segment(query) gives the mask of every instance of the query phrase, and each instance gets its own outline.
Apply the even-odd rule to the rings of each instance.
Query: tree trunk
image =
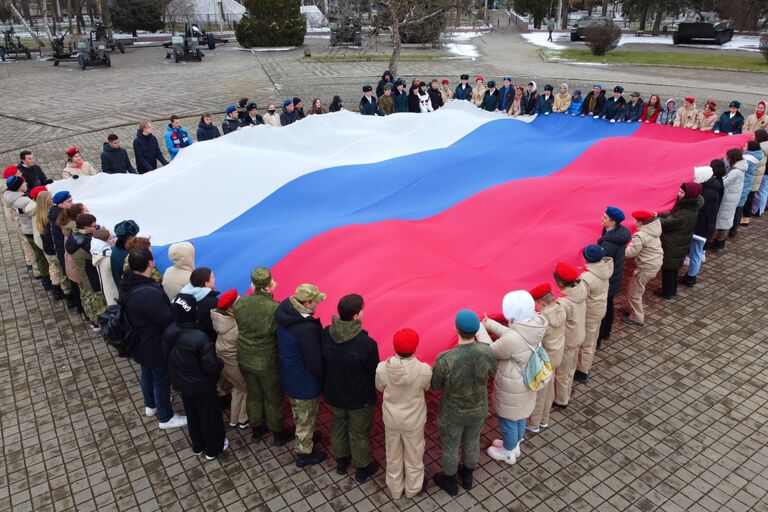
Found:
[[[16,16],[29,33],[30,35],[40,46],[44,46],[44,42],[39,38],[36,32],[35,32],[27,21],[18,10],[15,5],[11,2],[9,2],[10,7]]]
[[[562,19],[561,28],[561,29],[566,30],[567,30],[568,26],[569,14],[569,2],[562,2],[561,19]]]
[[[78,35],[83,35],[85,28],[85,22],[83,12],[83,0],[74,0],[76,7],[76,31]]]
[[[655,18],[652,30],[652,34],[653,36],[657,36],[659,34],[662,17],[664,13],[663,9],[660,9],[656,11]]]
[[[641,10],[639,22],[640,22],[639,29],[641,31],[645,31],[646,29],[647,20],[649,8],[646,4]]]
[[[608,10],[608,0],[602,0],[602,15],[603,17],[607,16]]]
[[[53,39],[50,28],[48,24],[48,4],[47,0],[41,0],[41,6],[42,22],[44,26],[44,30],[47,35],[50,43]]]
[[[562,20],[563,2],[564,4],[563,0],[558,0],[558,4],[557,17],[555,26],[557,27],[561,26]]]
[[[591,0],[589,1],[588,10],[588,16],[592,16],[593,10],[593,0]]]
[[[395,78],[398,74],[398,67],[401,51],[401,36],[398,15],[390,7],[390,12],[392,20],[392,37],[393,49],[389,63],[389,69]]]

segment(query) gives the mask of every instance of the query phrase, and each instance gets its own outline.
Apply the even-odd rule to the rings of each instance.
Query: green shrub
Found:
[[[241,21],[235,24],[235,35],[238,42],[243,48],[262,47],[298,46],[303,44],[306,28],[306,21],[300,10],[301,0],[245,0],[243,3],[247,10]]]

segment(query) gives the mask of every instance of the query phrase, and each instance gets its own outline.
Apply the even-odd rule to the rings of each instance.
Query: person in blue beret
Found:
[[[625,219],[625,214],[618,208],[609,205],[602,216],[602,235],[597,242],[605,251],[605,255],[613,259],[613,273],[609,280],[609,284],[606,313],[602,320],[597,343],[597,349],[601,348],[602,341],[609,340],[614,320],[614,298],[621,290],[621,286],[624,269],[624,261],[625,249],[631,238],[630,232],[622,223]]]

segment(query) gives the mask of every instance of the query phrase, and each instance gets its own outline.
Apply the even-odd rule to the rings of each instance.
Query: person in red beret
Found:
[[[411,328],[404,328],[394,333],[393,344],[396,355],[378,364],[375,379],[376,389],[383,394],[382,407],[382,416],[385,427],[386,473],[386,484],[393,499],[398,499],[404,493],[409,498],[416,496],[422,489],[424,478],[424,464],[423,459],[425,448],[424,431],[427,413],[425,391],[429,389],[433,370],[429,365],[418,360],[415,355],[419,342],[419,334]]]
[[[673,127],[696,128],[698,114],[698,110],[696,106],[694,97],[686,97],[683,108],[679,109],[676,117],[673,123]]]
[[[563,295],[558,299],[558,303],[562,305],[566,315],[565,328],[565,347],[562,361],[555,373],[555,395],[553,404],[555,408],[562,409],[567,408],[576,367],[579,348],[584,340],[586,334],[585,330],[588,289],[580,279],[577,269],[566,263],[560,262],[555,267],[554,278],[557,285]]]
[[[224,377],[233,387],[230,407],[229,420],[230,426],[246,429],[249,425],[246,405],[247,397],[247,387],[245,379],[240,370],[237,360],[237,350],[239,331],[234,315],[234,310],[233,306],[239,297],[236,288],[221,294],[218,298],[217,308],[210,312],[213,328],[217,334],[215,342],[216,354],[223,361],[224,365],[222,373]]]
[[[487,89],[485,86],[484,76],[478,76],[475,81],[475,86],[473,92],[473,100],[476,106],[481,107],[485,93]]]
[[[540,313],[549,323],[543,339],[542,344],[550,358],[550,362],[553,368],[553,372],[556,372],[562,361],[565,347],[565,331],[566,313],[564,307],[556,301],[550,283],[543,283],[530,290],[531,294]],[[549,415],[554,399],[555,379],[550,379],[543,389],[538,391],[534,409],[526,422],[526,430],[536,433],[549,427]]]
[[[453,98],[453,92],[450,88],[450,83],[448,79],[443,79],[441,83],[441,87],[440,91],[442,98],[444,104],[452,100]]]
[[[80,150],[76,147],[72,147],[66,151],[67,158],[67,162],[62,172],[62,177],[65,179],[72,178],[76,179],[82,176],[95,176],[99,171],[83,159]]]
[[[662,232],[661,223],[653,212],[643,211],[636,211],[631,214],[635,220],[635,226],[637,230],[632,237],[625,251],[625,258],[635,258],[635,269],[632,277],[628,285],[626,296],[627,300],[627,307],[622,313],[622,321],[627,324],[634,325],[644,325],[644,319],[643,296],[647,283],[656,276],[661,267],[664,255],[661,244],[660,237]]]

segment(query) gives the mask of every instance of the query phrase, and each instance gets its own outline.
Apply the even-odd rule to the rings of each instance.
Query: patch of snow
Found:
[[[475,45],[469,44],[450,43],[445,46],[452,53],[464,57],[475,58],[479,57],[479,51]]]
[[[755,52],[759,52],[759,36],[740,36],[738,35],[733,37],[732,41],[721,46],[713,44],[697,44],[677,45],[683,47],[700,48],[717,50],[718,49],[739,50]],[[562,43],[570,43],[570,33],[557,32],[553,33],[553,42],[547,41],[549,34],[545,31],[540,32],[533,32],[522,34],[523,39],[527,42],[538,46],[553,49],[567,49]],[[644,44],[673,45],[671,35],[663,36],[639,36],[628,34],[623,34],[619,46],[630,44]]]
[[[522,38],[527,42],[538,46],[553,49],[566,49],[567,47],[556,43],[555,41],[566,40],[570,41],[570,34],[563,36],[563,34],[553,33],[553,38],[553,42],[548,41],[548,32],[531,32],[529,33],[522,34]]]
[[[286,51],[293,50],[297,47],[261,47],[259,48],[250,48],[249,50],[252,52],[263,52],[282,51]]]
[[[330,35],[305,35],[305,39],[325,39],[329,40],[330,39]]]

